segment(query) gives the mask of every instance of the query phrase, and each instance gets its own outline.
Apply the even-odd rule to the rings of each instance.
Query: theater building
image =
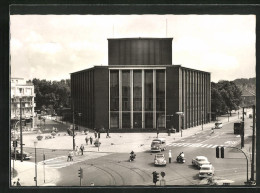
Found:
[[[163,130],[170,128],[174,128],[179,132],[181,128],[185,129],[194,127],[210,121],[211,104],[210,93],[210,73],[184,67],[172,64],[172,42],[173,38],[122,38],[120,39],[108,39],[108,66],[97,66],[77,72],[71,73],[71,83],[72,105],[75,119],[75,123],[91,128],[98,128],[110,129],[110,131],[149,131],[158,129]],[[177,112],[183,112],[183,117],[175,113]]]

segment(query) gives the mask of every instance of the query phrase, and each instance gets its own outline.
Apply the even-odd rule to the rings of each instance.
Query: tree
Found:
[[[231,113],[232,110],[236,110],[238,109],[242,99],[241,97],[242,93],[240,89],[238,88],[234,82],[226,81],[220,81],[217,83],[211,83],[211,97],[212,111],[215,112],[219,112],[222,114],[227,113],[227,112]]]
[[[53,112],[53,110],[56,110],[61,107],[70,107],[69,99],[70,93],[70,80],[52,81],[41,80],[34,78],[33,81],[29,80],[29,82],[33,83],[36,96],[35,99],[36,105],[36,109],[40,109],[45,106],[45,112],[47,106],[50,111],[48,112]]]

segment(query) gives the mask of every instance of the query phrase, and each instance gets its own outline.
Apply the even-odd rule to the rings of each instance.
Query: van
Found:
[[[241,125],[242,127],[241,122],[235,122],[234,125],[234,134],[240,134],[241,127]]]
[[[166,140],[163,138],[156,138],[158,139],[154,139],[151,144],[151,152],[156,152],[154,151],[159,152],[166,150]]]

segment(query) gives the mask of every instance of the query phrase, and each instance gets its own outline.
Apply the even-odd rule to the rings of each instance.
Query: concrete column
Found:
[[[142,70],[142,128],[145,128],[145,113],[144,115],[145,111],[145,103],[144,99],[145,95],[144,88],[145,83],[144,78],[144,70]]]
[[[133,129],[133,70],[130,70],[130,117],[131,129]]]
[[[157,123],[156,125],[157,120],[156,113],[156,70],[153,70],[153,128],[157,128]]]
[[[110,113],[111,115],[110,106],[110,99],[111,101],[110,92],[110,70],[108,70],[109,73],[108,78],[109,83],[108,87],[109,85],[108,91],[109,89],[109,104],[108,111],[109,109],[108,115],[109,113],[108,117],[109,121],[108,119],[108,126],[110,130],[110,115],[111,117]]]
[[[122,70],[119,70],[119,129],[122,129]]]

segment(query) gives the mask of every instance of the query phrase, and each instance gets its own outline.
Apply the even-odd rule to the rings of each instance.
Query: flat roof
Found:
[[[168,40],[166,39],[171,40],[173,40],[173,37],[168,37],[170,38],[165,37],[167,38],[164,38],[160,37],[162,38],[150,37],[130,37],[128,38],[109,38],[106,40],[141,40],[139,39],[146,40]]]

